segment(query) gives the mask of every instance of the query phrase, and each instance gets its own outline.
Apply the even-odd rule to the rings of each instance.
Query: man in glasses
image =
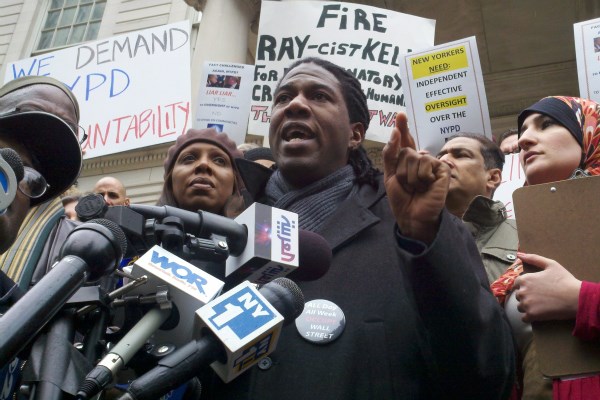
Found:
[[[19,229],[27,217],[38,225],[42,215],[31,213],[41,207],[47,215],[54,215],[53,210],[47,208],[45,203],[56,198],[74,183],[79,174],[82,163],[82,156],[76,133],[79,110],[75,97],[65,85],[53,78],[33,76],[20,78],[10,82],[0,88],[0,148],[9,148],[16,151],[24,164],[24,175],[18,186],[16,196],[10,205],[0,216],[0,254],[4,253],[17,239]],[[0,291],[0,305],[4,296],[11,290],[10,282],[2,272],[0,276],[5,282]],[[14,278],[19,277],[22,271],[14,271],[12,263],[7,263],[5,258],[2,270],[7,272]],[[36,241],[38,237],[27,237],[23,244],[27,245],[30,241]],[[47,225],[52,225],[46,230],[51,230],[57,220],[50,220]],[[63,208],[58,200],[58,207]]]
[[[29,278],[39,258],[39,253],[46,243],[51,232],[57,231],[63,210],[58,196],[76,181],[82,166],[82,156],[76,132],[79,115],[78,103],[68,87],[53,78],[33,76],[16,79],[0,87],[0,148],[15,150],[24,165],[23,177],[19,182],[15,197],[0,214],[0,313],[5,312],[22,294],[29,284]],[[0,367],[0,386],[3,394],[15,393],[19,373],[19,359],[15,359],[8,365]]]

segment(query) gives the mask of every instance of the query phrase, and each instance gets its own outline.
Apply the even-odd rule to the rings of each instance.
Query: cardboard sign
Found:
[[[198,104],[194,124],[194,128],[214,128],[220,132],[224,132],[238,144],[244,143],[248,124],[248,115],[250,111],[250,103],[253,84],[253,78],[254,66],[244,64],[205,62],[203,70],[204,82],[201,86],[198,95]]]
[[[522,187],[525,182],[525,174],[521,166],[519,158],[519,153],[514,153],[505,155],[505,162],[502,173],[502,181],[500,185],[494,193],[494,200],[499,200],[506,206],[507,214],[507,218],[515,219],[512,195],[514,191]]]
[[[10,63],[7,68],[4,83],[25,75],[37,75],[50,76],[63,82],[74,92],[79,103],[81,115],[79,137],[83,138],[82,127],[88,137],[82,144],[82,149],[86,151],[85,159],[173,141],[190,127],[191,82],[190,73],[190,29],[188,21],[177,23],[89,42],[65,49]]]
[[[252,94],[252,105],[248,133],[267,137],[274,91],[286,68],[297,60],[311,56],[322,58],[344,67],[360,80],[363,90],[367,96],[371,119],[366,138],[385,143],[388,139],[395,122],[396,112],[405,110],[404,87],[398,70],[402,54],[433,45],[435,21],[374,7],[351,3],[319,1],[262,1],[254,77],[255,83]]]
[[[449,137],[459,132],[466,132],[485,135],[491,139],[492,135],[486,97],[478,52],[475,37],[465,39],[414,52],[404,56],[401,65],[401,74],[406,90],[407,113],[412,134],[416,141],[418,149],[428,150],[432,154],[437,154]]]
[[[575,45],[580,95],[580,96],[598,102],[600,101],[600,18],[595,19],[574,24],[574,29]]]

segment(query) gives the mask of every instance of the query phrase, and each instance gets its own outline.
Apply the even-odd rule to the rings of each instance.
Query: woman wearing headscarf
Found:
[[[576,325],[572,334],[583,340],[599,340],[600,333],[600,284],[580,281],[556,261],[534,254],[518,253],[518,259],[508,271],[492,284],[492,290],[501,303],[505,304],[506,313],[511,323],[522,358],[523,386],[522,399],[600,399],[600,375],[567,380],[556,379],[552,383],[543,377],[539,369],[535,347],[532,337],[530,321],[576,319]],[[554,96],[544,98],[522,111],[518,118],[520,158],[526,177],[526,186],[563,180],[582,175],[600,175],[600,105],[590,100],[572,97]],[[542,269],[542,273],[521,275],[523,262]]]
[[[174,145],[169,148],[164,164],[164,179],[163,188],[157,204],[172,206],[194,212],[200,210],[229,217],[236,217],[243,209],[243,200],[242,196],[243,182],[239,175],[235,162],[235,158],[243,158],[242,152],[237,149],[235,143],[224,133],[220,133],[213,129],[189,129],[185,135],[179,136]]]

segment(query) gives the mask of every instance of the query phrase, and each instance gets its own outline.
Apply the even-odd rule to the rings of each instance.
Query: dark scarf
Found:
[[[578,98],[561,97],[555,96],[553,97],[546,97],[537,102],[524,110],[519,114],[518,119],[519,138],[521,134],[521,130],[524,120],[532,113],[539,113],[550,116],[567,129],[577,141],[582,148],[583,146],[583,130],[582,111],[582,106],[575,100]]]
[[[349,164],[328,176],[301,189],[293,190],[281,175],[279,170],[275,171],[268,182],[265,191],[270,205],[278,208],[297,213],[299,217],[299,225],[301,229],[318,232],[328,218],[345,199],[355,194],[358,190],[358,186],[354,182],[356,177],[353,169]]]

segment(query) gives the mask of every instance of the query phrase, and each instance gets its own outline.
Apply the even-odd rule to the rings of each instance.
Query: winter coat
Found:
[[[380,178],[377,190],[369,185],[362,185],[358,193],[341,204],[319,233],[328,241],[333,251],[333,261],[327,274],[318,280],[298,283],[307,301],[318,299],[328,300],[340,307],[345,317],[345,329],[338,339],[322,345],[309,342],[302,337],[293,322],[284,327],[275,352],[232,382],[225,384],[216,377],[209,382],[203,381],[203,397],[209,399],[349,399],[505,399],[513,383],[514,355],[510,329],[497,302],[490,292],[483,266],[474,241],[462,222],[444,210],[437,237],[429,247],[400,236]]]

